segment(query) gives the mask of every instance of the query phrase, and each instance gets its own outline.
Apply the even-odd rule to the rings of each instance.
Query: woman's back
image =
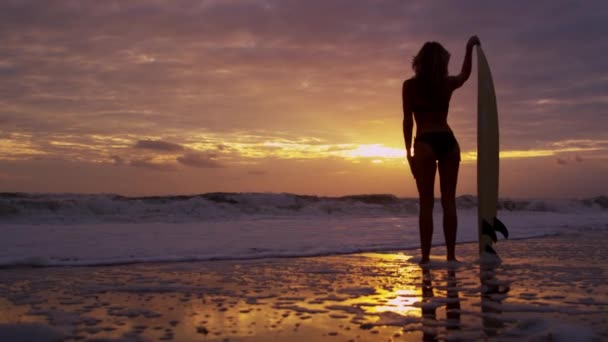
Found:
[[[414,77],[406,81],[407,94],[406,95],[415,119],[418,133],[433,131],[439,131],[450,130],[447,121],[450,100],[454,89],[449,77],[443,82],[431,82],[423,80],[417,77]]]

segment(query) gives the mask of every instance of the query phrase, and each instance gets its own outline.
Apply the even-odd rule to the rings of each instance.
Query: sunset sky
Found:
[[[491,66],[497,92],[501,130],[501,197],[582,197],[608,194],[608,24],[608,1],[483,1],[323,0],[75,1],[1,1],[0,5],[0,191],[114,193],[129,195],[188,194],[217,191],[278,192],[327,195],[390,193],[400,196],[416,196],[414,183],[406,164],[401,124],[401,83],[412,75],[411,59],[426,40],[440,41],[451,53],[450,73],[459,73],[468,36],[478,34]],[[449,120],[463,151],[458,195],[476,193],[476,66],[470,80],[452,96]]]

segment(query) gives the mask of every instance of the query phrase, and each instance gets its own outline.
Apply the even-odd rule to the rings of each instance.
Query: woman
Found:
[[[480,43],[476,36],[472,36],[468,41],[461,73],[456,76],[448,76],[448,65],[450,54],[438,42],[426,42],[411,64],[416,75],[404,82],[402,92],[404,117],[403,122],[403,131],[405,142],[407,159],[418,188],[420,205],[419,224],[422,254],[421,264],[429,261],[433,228],[434,182],[437,168],[439,171],[444,234],[446,243],[448,261],[455,261],[455,248],[457,225],[457,218],[455,196],[460,158],[460,149],[452,131],[447,122],[447,117],[450,99],[454,90],[462,86],[470,76],[471,70],[472,48]],[[415,119],[417,130],[412,152],[412,134]]]

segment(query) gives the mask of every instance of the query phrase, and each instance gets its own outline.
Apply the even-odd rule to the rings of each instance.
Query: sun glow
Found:
[[[378,144],[363,144],[349,150],[343,151],[342,155],[347,157],[354,158],[373,158],[375,159],[380,158],[393,159],[400,158],[404,158],[405,154],[403,149],[388,147]]]
[[[212,133],[191,132],[191,134],[176,136],[136,136],[129,134],[96,134],[88,135],[54,134],[41,139],[28,134],[10,133],[0,137],[0,160],[24,160],[42,156],[52,158],[57,156],[85,162],[114,164],[117,159],[123,160],[127,165],[131,161],[138,163],[144,160],[148,162],[176,163],[176,159],[187,153],[200,153],[211,156],[223,165],[252,165],[267,159],[290,160],[342,160],[353,164],[368,163],[378,167],[402,167],[406,154],[404,148],[397,145],[386,145],[378,143],[362,144],[327,140],[312,136],[287,136],[280,132],[272,136],[242,132],[228,137]],[[521,150],[504,150],[500,152],[500,159],[544,158],[558,156],[563,153],[584,154],[585,158],[590,152],[597,158],[601,151],[605,151],[608,145],[607,140],[567,140],[555,142],[537,149]],[[176,147],[172,151],[135,148],[140,140],[158,140]],[[471,163],[477,161],[477,152],[473,150],[461,151],[461,158],[464,163]]]
[[[392,160],[403,159],[405,154],[403,149],[389,147],[379,144],[324,144],[312,141],[273,141],[269,140],[261,143],[256,142],[248,143],[227,143],[227,146],[233,151],[244,157],[256,159],[261,158],[273,157],[285,159],[319,159],[335,157],[342,158],[355,162],[361,159],[369,159],[372,163],[379,164]]]

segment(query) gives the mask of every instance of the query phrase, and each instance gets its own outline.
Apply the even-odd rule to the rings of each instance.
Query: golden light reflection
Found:
[[[377,289],[377,294],[375,298],[379,297],[384,304],[373,306],[366,306],[364,307],[368,313],[373,313],[392,312],[403,316],[420,317],[422,313],[420,307],[414,305],[422,301],[422,296],[420,288],[412,286],[411,287],[394,291],[386,291],[382,289]]]
[[[388,312],[410,317],[422,317],[421,307],[417,304],[423,301],[422,289],[417,285],[420,281],[419,267],[400,268],[399,275],[400,281],[398,286],[390,290],[382,287],[375,287],[375,294],[361,296],[347,301],[348,305],[360,306],[366,313],[373,314],[386,313]],[[365,253],[361,255],[372,257],[376,260],[381,260],[381,264],[385,262],[390,265],[391,264],[405,262],[413,257],[412,255],[392,253]],[[382,266],[377,264],[377,268]]]

